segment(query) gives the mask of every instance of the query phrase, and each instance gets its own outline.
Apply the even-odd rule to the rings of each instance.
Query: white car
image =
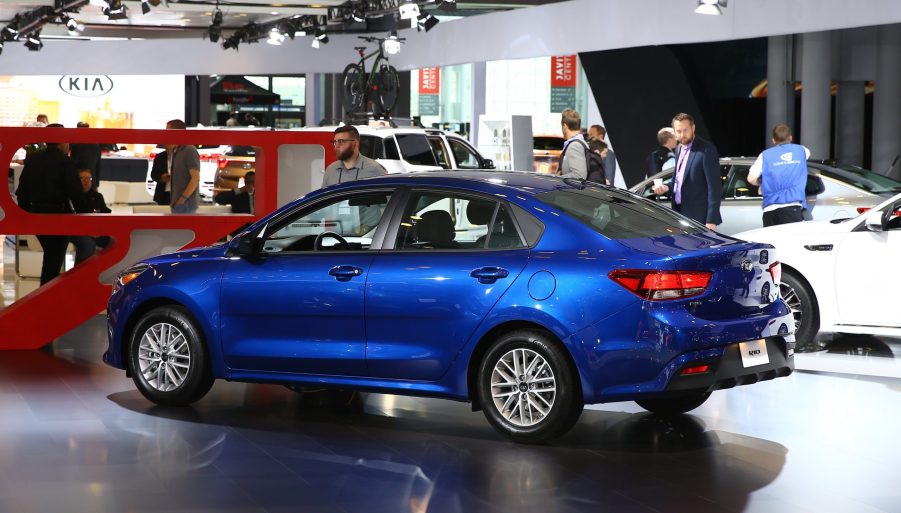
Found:
[[[447,169],[494,169],[494,163],[489,159],[485,158],[464,138],[458,135],[440,130],[409,127],[373,127],[361,125],[355,125],[360,134],[360,153],[377,161],[390,173],[395,173]],[[334,132],[335,126],[329,127],[307,127],[293,130],[305,131]]]
[[[800,347],[814,341],[818,332],[832,332],[866,334],[881,336],[901,336],[901,319],[895,303],[897,291],[901,289],[901,274],[895,269],[901,256],[901,193],[851,219],[817,222],[803,222],[780,225],[737,233],[735,237],[750,241],[768,243],[776,247],[782,267],[781,294],[795,316],[797,342]]]

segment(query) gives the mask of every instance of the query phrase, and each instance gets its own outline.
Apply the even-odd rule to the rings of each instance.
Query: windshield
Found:
[[[839,165],[838,167],[830,168],[823,168],[820,174],[848,183],[857,187],[876,194],[901,192],[901,182],[875,172],[855,166],[847,165]]]
[[[562,211],[610,239],[623,239],[643,237],[654,237],[679,234],[700,233],[706,231],[705,227],[655,203],[630,194],[599,187],[586,187],[581,189],[577,188],[555,190],[535,196],[541,201]]]

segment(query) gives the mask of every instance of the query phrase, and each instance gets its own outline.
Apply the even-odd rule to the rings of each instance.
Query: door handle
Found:
[[[337,281],[345,282],[350,280],[354,277],[362,275],[362,269],[352,266],[344,266],[337,266],[330,269],[329,274],[337,279]]]
[[[494,284],[498,279],[509,277],[509,271],[503,268],[497,267],[484,267],[482,268],[476,269],[471,272],[471,277],[477,278],[480,283],[487,284]]]

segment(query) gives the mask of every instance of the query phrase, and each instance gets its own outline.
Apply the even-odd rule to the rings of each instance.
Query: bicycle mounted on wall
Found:
[[[348,64],[342,75],[343,91],[343,102],[347,116],[362,113],[372,101],[374,114],[383,114],[389,117],[398,100],[400,84],[396,69],[390,65],[389,60],[385,52],[385,41],[395,41],[397,45],[405,41],[405,38],[390,37],[384,38],[365,36],[357,36],[367,42],[378,42],[378,49],[370,54],[365,54],[367,47],[355,47],[360,57],[359,62]],[[375,56],[368,76],[365,67],[365,60]]]

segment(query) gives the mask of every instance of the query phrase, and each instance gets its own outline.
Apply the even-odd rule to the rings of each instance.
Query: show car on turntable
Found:
[[[646,409],[668,415],[698,408],[714,390],[786,376],[794,370],[794,320],[778,293],[780,266],[772,246],[723,236],[637,195],[588,182],[529,173],[441,171],[390,175],[336,185],[310,193],[253,224],[227,243],[150,258],[119,273],[108,307],[109,346],[103,361],[128,373],[145,398],[162,405],[186,405],[202,398],[216,379],[429,396],[472,402],[499,432],[518,442],[540,442],[566,433],[578,419],[585,404],[633,400]]]
[[[780,225],[739,233],[735,237],[776,245],[783,268],[781,292],[795,319],[798,346],[814,343],[819,332],[868,334],[880,336],[901,336],[901,320],[894,303],[901,284],[901,278],[894,268],[901,257],[901,194],[897,194],[877,206],[851,218],[825,222],[805,222]]]

